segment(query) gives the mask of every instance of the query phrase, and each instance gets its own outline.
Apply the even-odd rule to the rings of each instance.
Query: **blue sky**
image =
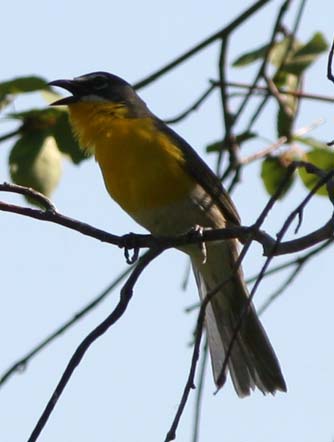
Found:
[[[73,377],[39,441],[162,440],[174,415],[188,371],[191,354],[190,341],[196,316],[184,314],[184,309],[198,299],[193,279],[185,293],[180,289],[187,260],[181,253],[168,250],[147,269],[136,286],[134,297],[125,316],[91,348]],[[97,0],[93,3],[36,1],[26,3],[14,1],[3,4],[1,34],[3,43],[1,81],[23,75],[38,74],[50,80],[71,77],[98,70],[108,70],[132,82],[137,81],[226,24],[252,2],[210,0],[199,2],[169,0],[168,4],[149,0],[131,3]],[[333,311],[331,250],[307,267],[298,280],[262,318],[281,363],[288,385],[289,393],[266,398],[257,392],[244,401],[237,398],[229,382],[216,397],[209,366],[207,372],[200,440],[256,441],[331,440],[334,436],[332,412],[334,392],[333,372],[334,364],[332,311]],[[0,212],[0,232],[2,256],[0,332],[1,372],[109,284],[126,265],[122,251],[57,226]],[[119,297],[116,290],[101,306],[32,361],[21,375],[14,376],[0,391],[0,439],[5,442],[26,440],[76,346],[112,309]],[[142,231],[107,195],[97,166],[92,159],[76,167],[64,161],[62,180],[52,199],[61,212],[117,234]],[[217,44],[140,92],[153,111],[162,118],[172,117],[194,100],[205,87],[209,78],[216,78]],[[221,137],[221,116],[218,110],[218,94],[214,94],[201,110],[174,128],[203,155],[205,146]],[[233,197],[245,225],[252,223],[268,198],[259,181],[259,164],[253,164],[244,174],[242,183]],[[262,39],[269,38],[273,17],[281,2],[272,1],[268,7],[235,35],[231,43],[231,51],[234,56],[261,44]],[[334,32],[330,0],[307,3],[299,35],[302,40],[308,40],[314,31],[322,31],[329,42]],[[333,112],[329,104],[308,102],[302,108],[297,127],[302,127],[323,116],[326,121],[311,135],[326,140],[334,139]],[[290,211],[306,193],[301,186],[296,184],[284,202],[278,204],[264,227],[274,235]],[[305,87],[309,92],[331,95],[334,90],[326,78],[326,56],[323,56],[308,75]],[[306,211],[301,233],[305,233],[327,221],[331,208],[326,200],[317,198]],[[177,440],[190,441],[193,404],[191,400],[181,421]],[[252,276],[263,263],[260,247],[255,246],[245,262],[245,273]],[[43,105],[42,99],[34,93],[16,101],[9,110],[17,111]],[[1,145],[0,162],[0,181],[8,180],[7,159],[11,143]],[[261,132],[275,141],[273,115],[268,111],[261,121]],[[276,278],[263,284],[256,297],[259,306],[277,282]],[[251,71],[233,69],[229,79],[247,82],[253,77]],[[0,129],[2,134],[11,126],[2,114]],[[4,195],[3,199],[22,203],[21,198]]]

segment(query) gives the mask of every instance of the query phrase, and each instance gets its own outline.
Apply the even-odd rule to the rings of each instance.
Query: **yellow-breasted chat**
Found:
[[[111,197],[134,219],[154,235],[176,235],[185,233],[199,226],[205,228],[221,228],[239,225],[240,219],[234,204],[216,176],[188,143],[151,112],[129,83],[115,75],[104,72],[95,72],[67,80],[52,81],[50,85],[62,87],[73,95],[57,100],[53,105],[67,105],[73,130],[82,148],[93,152],[102,172],[106,187]],[[203,254],[197,244],[186,246],[182,250],[190,256],[200,296],[203,300],[207,293],[229,278],[212,299],[206,309],[205,324],[215,381],[217,382],[222,369],[224,357],[247,301],[248,293],[241,269],[233,274],[234,265],[238,257],[238,240],[225,240],[206,243],[207,255],[204,263]],[[244,318],[230,355],[228,366],[236,392],[240,397],[247,396],[256,386],[264,393],[274,393],[278,390],[286,392],[286,386],[277,358],[252,304]]]

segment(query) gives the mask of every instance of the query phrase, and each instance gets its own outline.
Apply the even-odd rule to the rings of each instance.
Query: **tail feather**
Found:
[[[286,391],[286,385],[276,356],[262,325],[257,316],[254,308],[252,304],[243,318],[240,330],[234,342],[228,362],[228,368],[237,394],[241,397],[247,396],[256,387],[265,394],[269,393],[274,394],[277,390]],[[219,386],[218,379],[221,375],[225,356],[240,318],[244,313],[247,302],[248,292],[243,280],[242,272],[240,271],[227,282],[212,299],[206,310],[205,324],[212,363],[214,378],[219,388],[223,385],[224,378]],[[195,276],[201,298],[204,299],[207,293],[228,278],[231,274],[237,253],[237,246],[236,241],[232,240],[221,243],[209,244],[207,262],[203,264],[198,253],[192,255],[192,259]]]

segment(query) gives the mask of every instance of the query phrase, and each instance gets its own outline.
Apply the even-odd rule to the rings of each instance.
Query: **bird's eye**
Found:
[[[94,89],[99,90],[103,89],[107,87],[108,83],[105,77],[101,75],[96,75],[92,81],[92,82]]]

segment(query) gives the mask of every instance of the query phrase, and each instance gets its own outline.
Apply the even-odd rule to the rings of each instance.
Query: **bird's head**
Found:
[[[64,79],[52,81],[48,85],[60,87],[73,94],[50,104],[54,106],[63,105],[71,105],[77,103],[110,103],[122,106],[126,108],[130,116],[137,117],[144,116],[148,116],[149,112],[145,104],[140,98],[130,84],[116,75],[105,72],[94,72],[70,79]]]

